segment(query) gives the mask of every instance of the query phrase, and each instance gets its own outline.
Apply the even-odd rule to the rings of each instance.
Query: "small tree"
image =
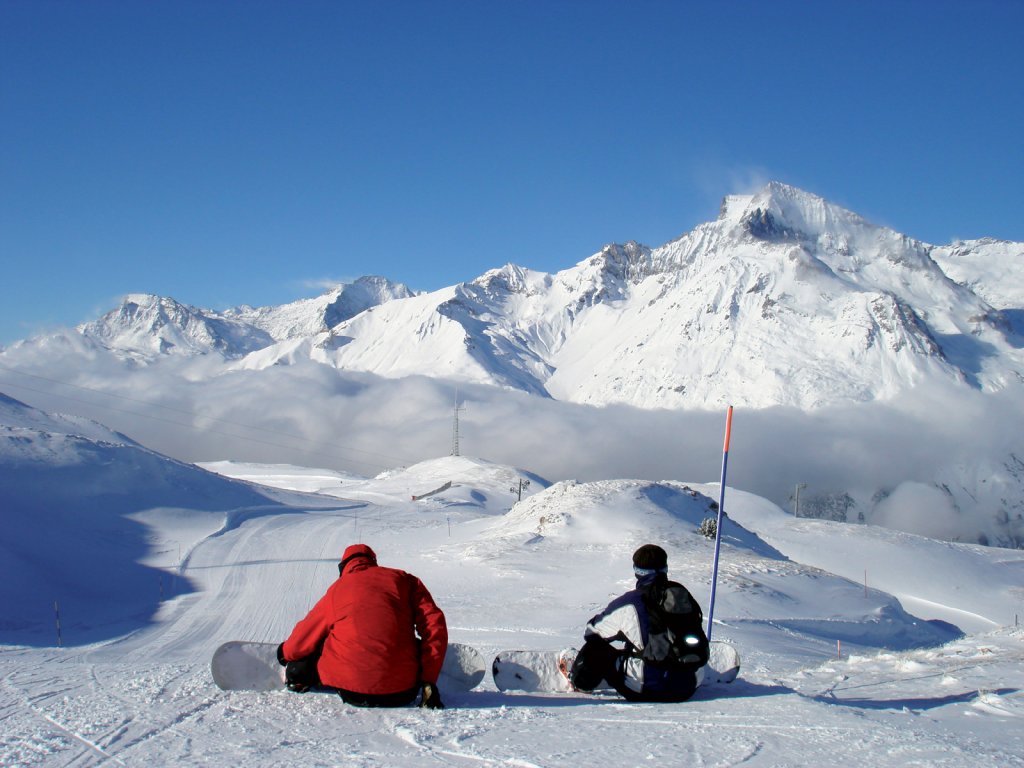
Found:
[[[717,517],[707,517],[701,523],[699,529],[700,533],[709,539],[714,539],[717,534]]]

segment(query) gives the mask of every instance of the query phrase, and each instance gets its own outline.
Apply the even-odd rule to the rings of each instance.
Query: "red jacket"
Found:
[[[297,624],[283,646],[284,660],[295,661],[314,654],[322,641],[324,648],[317,667],[322,684],[356,693],[382,695],[410,690],[423,683],[437,683],[447,647],[447,629],[444,615],[420,580],[411,574],[395,569],[377,566],[372,550],[359,544],[369,553],[365,556],[353,546],[347,550],[342,573],[304,619]],[[348,557],[356,549],[355,559]]]

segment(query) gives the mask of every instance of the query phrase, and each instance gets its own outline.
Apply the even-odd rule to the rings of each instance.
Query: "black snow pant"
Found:
[[[620,663],[621,652],[602,639],[590,636],[575,658],[569,674],[570,681],[579,691],[590,692],[599,687],[605,681],[617,689],[623,686],[623,679]]]
[[[323,685],[318,673],[317,665],[322,651],[322,647],[313,654],[302,659],[287,663],[285,671],[286,683],[290,690],[300,692],[312,689],[331,690],[336,691],[343,700],[350,705],[362,707],[400,707],[412,704],[419,692],[419,686],[406,691],[386,694],[371,694],[348,691]]]
[[[573,663],[569,676],[570,682],[579,690],[589,692],[599,687],[603,681],[614,688],[621,696],[629,701],[675,703],[687,700],[692,696],[697,686],[696,674],[692,672],[686,674],[684,684],[676,690],[668,691],[650,691],[638,692],[626,686],[623,670],[628,654],[624,651],[619,650],[603,639],[592,635],[588,637]]]

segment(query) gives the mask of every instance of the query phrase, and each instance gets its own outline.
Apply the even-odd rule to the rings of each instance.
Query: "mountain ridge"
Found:
[[[910,238],[808,192],[774,181],[752,194],[725,196],[718,217],[655,249],[635,241],[611,245],[561,271],[548,274],[510,263],[453,286],[420,293],[381,277],[365,277],[312,298],[270,307],[243,306],[219,312],[187,306],[167,297],[129,295],[118,309],[75,329],[80,336],[135,364],[150,364],[166,356],[219,355],[230,369],[256,370],[306,359],[336,368],[394,377],[422,375],[516,389],[536,395],[590,405],[626,404],[644,408],[717,408],[729,403],[758,409],[780,405],[813,409],[835,404],[889,399],[923,382],[936,381],[990,392],[1024,379],[1024,284],[998,279],[1014,270],[1004,263],[999,273],[988,262],[1020,262],[1024,245],[985,239],[938,247]]]

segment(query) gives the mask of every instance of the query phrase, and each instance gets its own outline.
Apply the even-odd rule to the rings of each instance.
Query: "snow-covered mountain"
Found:
[[[1024,372],[1019,340],[1007,318],[967,288],[951,281],[929,254],[931,248],[794,188],[773,182],[754,196],[727,198],[718,221],[700,225],[675,242],[653,250],[635,243],[608,247],[574,267],[549,275],[512,265],[485,273],[474,281],[356,316],[308,344],[307,354],[337,367],[399,377],[418,373],[514,387],[570,401],[597,404],[621,402],[644,408],[718,407],[729,402],[753,409],[785,404],[807,409],[831,403],[885,399],[931,379],[987,390],[998,389]],[[241,362],[244,367],[275,365],[294,354],[294,346],[262,349]]]
[[[407,286],[376,276],[364,276],[350,283],[337,285],[322,295],[278,306],[263,307],[254,309],[246,306],[226,311],[224,315],[246,323],[264,332],[276,341],[311,336],[331,328],[373,307],[393,300],[409,298],[415,294]]]
[[[951,278],[964,285],[1001,312],[1002,318],[1009,326],[1015,339],[1020,339],[1024,334],[1024,249],[1020,243],[985,238],[980,240],[958,242],[953,245],[933,248],[930,254]]]
[[[345,321],[316,337],[289,341],[254,352],[237,365],[254,369],[307,356],[337,367],[395,377],[422,374],[511,387],[564,400],[593,404],[626,403],[645,408],[791,405],[803,408],[890,398],[926,381],[943,381],[989,392],[1024,377],[1023,339],[1013,324],[1013,306],[1024,306],[1024,293],[1004,284],[998,310],[975,292],[964,275],[977,274],[977,285],[992,271],[972,268],[972,259],[989,259],[994,246],[986,241],[941,252],[944,262],[956,264],[961,285],[950,278],[932,256],[938,249],[869,223],[857,215],[793,187],[772,182],[755,195],[726,198],[719,218],[655,250],[636,243],[610,246],[573,267],[551,275],[509,265],[474,280],[405,301],[391,302]],[[1024,244],[1001,244],[1004,261],[1024,258]]]
[[[566,401],[599,405],[623,403],[645,408],[716,408],[728,403],[752,409],[786,404],[806,409],[841,403],[886,400],[931,380],[988,392],[1024,379],[1024,336],[1021,332],[1024,244],[979,240],[939,248],[907,237],[794,187],[772,182],[753,195],[726,197],[718,219],[701,225],[672,242],[653,249],[634,242],[609,246],[574,266],[551,275],[510,264],[464,283],[421,295],[381,278],[365,278],[317,297],[277,307],[216,312],[188,307],[168,298],[130,295],[118,309],[77,329],[83,336],[135,360],[216,352],[248,371],[309,359],[338,368],[393,377],[420,375],[507,387]]]
[[[272,343],[274,339],[268,334],[249,324],[217,312],[184,305],[171,298],[144,294],[131,294],[123,298],[121,305],[97,320],[80,325],[76,330],[88,340],[132,360],[145,361],[164,355],[184,356],[199,355],[215,352],[227,357],[237,357]]]
[[[379,277],[367,276],[348,284],[342,284],[317,297],[279,306],[255,308],[244,306],[220,312],[184,305],[171,298],[142,294],[127,295],[118,307],[97,320],[79,326],[77,330],[81,335],[103,347],[136,361],[150,361],[162,355],[198,355],[217,353],[226,358],[236,358],[287,339],[314,335],[383,302],[414,295],[407,287]]]
[[[985,238],[980,240],[959,241],[951,245],[932,248],[930,254],[950,278],[966,286],[998,310],[1020,311],[1024,300],[1024,270],[1021,262],[1024,251],[1020,243]]]

